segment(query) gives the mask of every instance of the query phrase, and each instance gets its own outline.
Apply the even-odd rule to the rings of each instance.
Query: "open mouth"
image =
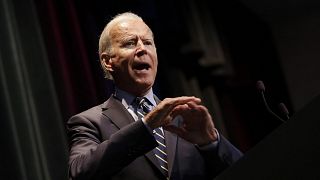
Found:
[[[135,62],[133,65],[133,69],[135,70],[139,70],[139,71],[143,70],[147,70],[151,67],[148,63],[142,62]]]

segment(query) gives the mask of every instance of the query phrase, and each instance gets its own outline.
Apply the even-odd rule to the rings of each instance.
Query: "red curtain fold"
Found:
[[[52,0],[40,1],[36,2],[46,44],[47,51],[58,96],[63,117],[66,121],[71,116],[101,102],[97,98],[96,88],[97,84],[93,76],[92,69],[92,63],[97,63],[96,61],[89,59],[83,35],[82,34],[74,2],[72,0],[62,1],[56,1]]]

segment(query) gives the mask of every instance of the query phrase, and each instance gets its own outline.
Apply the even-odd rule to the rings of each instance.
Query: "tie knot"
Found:
[[[151,108],[149,104],[147,99],[144,97],[136,97],[136,102],[138,106],[138,108],[140,108],[143,112],[145,114],[149,113],[151,110]]]

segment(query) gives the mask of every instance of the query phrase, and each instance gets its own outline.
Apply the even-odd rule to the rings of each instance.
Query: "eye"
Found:
[[[153,41],[151,40],[146,40],[142,43],[144,43],[144,45],[153,45]]]
[[[131,48],[136,46],[136,40],[127,40],[129,41],[125,41],[122,46],[123,47],[127,48]]]

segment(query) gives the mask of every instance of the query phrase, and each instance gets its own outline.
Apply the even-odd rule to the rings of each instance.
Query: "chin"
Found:
[[[147,85],[151,86],[153,85],[155,78],[148,76],[144,77],[139,77],[135,78],[135,83],[138,84],[144,85],[149,86]]]

